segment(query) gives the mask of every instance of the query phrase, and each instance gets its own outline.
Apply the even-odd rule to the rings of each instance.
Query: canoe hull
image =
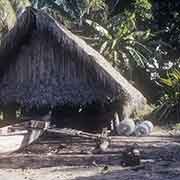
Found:
[[[0,155],[3,155],[11,153],[19,150],[29,145],[38,139],[45,131],[48,127],[49,126],[49,122],[45,122],[32,120],[32,121],[13,125],[1,128],[0,129]],[[39,128],[40,127],[42,128]]]

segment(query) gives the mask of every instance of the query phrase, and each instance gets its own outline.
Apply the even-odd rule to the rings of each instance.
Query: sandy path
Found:
[[[153,161],[142,163],[140,167],[134,168],[130,167],[124,168],[120,165],[121,157],[121,151],[128,145],[133,144],[136,140],[136,138],[126,138],[114,137],[111,146],[106,154],[94,155],[84,153],[93,148],[95,144],[93,141],[79,138],[61,137],[45,136],[38,141],[22,151],[6,156],[0,158],[0,180],[25,180],[23,179],[32,180],[104,180],[171,180],[180,180],[180,138],[168,137],[164,135],[164,136],[144,138],[138,138],[137,141],[142,152],[142,160],[149,159]],[[108,170],[103,170],[106,165]]]

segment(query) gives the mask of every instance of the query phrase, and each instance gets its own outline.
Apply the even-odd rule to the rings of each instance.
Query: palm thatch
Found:
[[[142,94],[136,89],[103,58],[99,53],[89,46],[82,40],[73,34],[62,25],[57,23],[52,17],[41,11],[36,10],[29,7],[19,18],[15,26],[4,38],[1,43],[0,50],[0,101],[2,104],[15,103],[28,107],[49,105],[51,107],[59,105],[59,106],[68,104],[77,105],[87,105],[96,102],[103,104],[109,104],[117,101],[123,110],[123,114],[128,116],[145,104],[146,100]]]

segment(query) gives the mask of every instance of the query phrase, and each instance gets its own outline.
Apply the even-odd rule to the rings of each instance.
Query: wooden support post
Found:
[[[114,133],[117,134],[118,134],[118,130],[120,123],[119,116],[117,112],[114,113],[113,125]]]
[[[8,106],[5,106],[3,109],[3,119],[7,121],[12,121],[16,120],[16,107],[12,105]]]

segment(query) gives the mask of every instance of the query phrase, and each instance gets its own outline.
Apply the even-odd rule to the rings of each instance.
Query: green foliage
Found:
[[[163,94],[159,101],[159,105],[160,104],[156,110],[156,114],[160,114],[158,120],[167,120],[168,117],[173,115],[176,119],[177,120],[175,121],[180,120],[179,109],[180,111],[180,70],[174,69],[167,73],[165,78],[160,78],[160,84],[162,88]]]
[[[134,0],[134,9],[139,16],[142,17],[149,19],[152,17],[151,8],[152,10],[152,5],[149,0]]]
[[[1,16],[0,21],[0,38],[4,36],[3,35],[7,32],[8,32],[8,24],[6,22],[6,18],[4,12],[2,8],[0,8],[0,18]]]
[[[153,23],[151,27],[153,30],[157,32],[155,38],[164,42],[170,45],[171,47],[171,49],[167,49],[166,47],[167,53],[168,54],[164,57],[170,59],[172,60],[170,61],[176,62],[180,55],[180,51],[179,47],[180,43],[180,38],[179,34],[180,30],[180,15],[179,11],[180,7],[180,1],[174,0],[169,1],[169,0],[157,0],[153,1],[153,13],[154,19]],[[161,49],[164,49],[164,47],[161,47]]]
[[[0,39],[13,27],[16,21],[16,16],[21,13],[24,8],[31,5],[30,1],[28,0],[0,0]]]
[[[146,0],[133,0],[133,9],[129,11],[125,9],[121,11],[121,13],[116,15],[112,17],[107,17],[111,9],[110,5],[108,10],[108,2],[104,0],[69,0],[71,1],[63,0],[32,0],[33,5],[38,8],[49,7],[56,10],[59,10],[63,16],[68,17],[72,20],[76,18],[76,20],[84,22],[82,27],[81,25],[81,36],[88,36],[95,39],[90,44],[95,48],[111,62],[113,66],[122,72],[130,68],[130,64],[139,65],[145,68],[145,64],[149,61],[150,53],[149,49],[141,42],[148,40],[151,35],[150,31],[147,27],[147,23],[144,22],[151,19],[151,4]]]
[[[88,19],[87,18],[85,22],[92,28],[96,31],[95,34],[95,40],[92,45],[111,62],[115,65],[119,63],[119,62],[125,58],[127,59],[131,58],[139,65],[144,67],[145,60],[146,61],[148,61],[144,55],[144,53],[150,54],[149,53],[149,51],[147,47],[140,42],[139,42],[135,39],[148,39],[150,32],[148,31],[144,32],[140,31],[133,31],[135,24],[133,20],[133,16],[131,16],[126,24],[123,22],[118,26],[114,26],[114,23],[116,23],[115,18],[110,22],[110,20],[106,26],[109,28],[107,29],[100,25],[98,23]]]
[[[88,5],[89,0],[32,0],[32,6],[38,9],[45,8],[50,8],[58,11],[64,16],[69,19],[74,20],[79,20],[80,18],[84,13],[84,12]]]
[[[180,71],[176,69],[175,69],[172,71],[167,73],[166,78],[160,78],[160,81],[162,86],[165,93],[164,94],[162,98],[161,96],[160,103],[162,104],[166,103],[172,105],[170,106],[174,106],[177,105],[180,101]]]
[[[133,11],[129,11],[125,10],[121,13],[115,16],[107,18],[107,17],[102,15],[105,11],[107,15],[108,13],[107,8],[104,2],[105,1],[101,1],[101,6],[95,7],[84,16],[85,27],[86,26],[85,30],[91,32],[91,37],[95,39],[90,44],[96,49],[111,62],[113,66],[123,73],[128,72],[130,80],[131,78],[131,68],[136,65],[140,66],[144,68],[148,65],[145,65],[152,60],[152,53],[150,49],[146,46],[144,42],[148,41],[151,36],[151,32],[149,28],[145,28],[144,24],[144,20],[150,20],[151,16],[143,12],[150,12],[151,8],[151,4],[147,4],[146,0],[137,1],[139,0],[135,1],[135,7],[136,7]],[[93,14],[95,10],[96,15],[94,18]],[[98,13],[99,17],[96,17]],[[141,18],[143,20],[140,22]],[[146,11],[143,10],[146,9]]]
[[[11,4],[8,0],[0,0],[0,38],[13,27],[16,21],[16,15],[14,10]]]

